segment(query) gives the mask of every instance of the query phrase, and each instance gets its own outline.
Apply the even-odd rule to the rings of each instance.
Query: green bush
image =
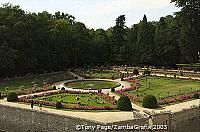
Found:
[[[18,101],[18,97],[16,93],[14,92],[12,92],[8,94],[7,99],[8,102],[13,102]]]
[[[56,90],[56,86],[53,86],[53,90]]]
[[[150,76],[151,72],[150,70],[146,69],[145,69],[143,74],[146,75]]]
[[[115,92],[115,88],[111,88],[111,92]]]
[[[61,90],[65,90],[64,86],[63,88],[62,86]]]
[[[197,93],[196,92],[193,96],[193,98],[199,99],[199,94]]]
[[[61,102],[57,102],[56,104],[56,108],[59,109],[63,107]]]
[[[117,109],[125,111],[131,111],[132,109],[132,105],[130,99],[126,96],[122,96],[118,99],[117,104]]]
[[[133,72],[134,75],[139,75],[139,70],[138,69],[134,69]]]
[[[143,99],[142,106],[146,108],[156,108],[158,106],[156,97],[152,95],[146,95]]]

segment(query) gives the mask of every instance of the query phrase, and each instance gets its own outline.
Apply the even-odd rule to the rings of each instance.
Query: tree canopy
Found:
[[[0,77],[19,75],[23,75],[29,73],[38,73],[58,71],[71,67],[86,67],[90,66],[113,65],[120,65],[124,64],[131,65],[144,65],[173,66],[178,63],[194,63],[198,61],[198,51],[200,51],[200,22],[200,4],[199,0],[172,0],[177,6],[181,8],[181,11],[176,13],[175,16],[168,15],[160,18],[159,22],[148,21],[148,16],[144,15],[143,19],[140,22],[129,27],[126,26],[126,18],[124,14],[116,18],[115,25],[106,30],[102,29],[91,29],[86,27],[84,23],[77,22],[74,16],[59,11],[52,14],[45,11],[44,12],[34,13],[26,12],[18,6],[16,6],[9,4],[5,4],[0,7]]]

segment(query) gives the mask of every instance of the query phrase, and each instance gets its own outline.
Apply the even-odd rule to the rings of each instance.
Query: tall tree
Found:
[[[138,46],[140,53],[139,52],[140,56],[140,63],[145,64],[150,64],[152,61],[153,45],[154,40],[153,33],[151,26],[147,21],[147,18],[145,14],[143,18],[144,19],[140,22],[138,36],[137,35],[138,40]]]
[[[115,48],[115,52],[114,56],[117,64],[118,62],[118,64],[123,62],[124,62],[124,61],[126,57],[126,52],[127,54],[126,50],[127,46],[126,48],[126,39],[125,41],[126,32],[125,27],[126,29],[125,23],[125,19],[126,21],[125,15],[120,15],[116,20],[116,24],[113,28],[113,36],[115,45],[114,43],[113,48],[114,50]]]
[[[182,62],[185,62],[194,63],[198,61],[198,51],[200,51],[200,47],[199,43],[200,39],[200,22],[199,24],[200,18],[200,1],[198,0],[172,0],[177,6],[182,8],[180,12],[177,13],[177,18],[179,21],[179,26],[181,27],[180,40],[180,45],[182,56]]]

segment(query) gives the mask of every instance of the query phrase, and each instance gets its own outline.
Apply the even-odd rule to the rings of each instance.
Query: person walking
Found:
[[[31,107],[33,110],[34,103],[33,99],[32,101],[31,99]]]
[[[40,110],[42,110],[42,102],[40,102],[39,107],[40,105]]]
[[[148,130],[150,131],[148,132],[152,132],[153,130],[153,118],[151,114],[149,117],[149,126],[152,128]]]

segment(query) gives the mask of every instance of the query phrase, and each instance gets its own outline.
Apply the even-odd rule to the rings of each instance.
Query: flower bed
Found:
[[[200,92],[190,92],[192,93],[187,93],[187,95],[178,95],[175,97],[168,97],[163,99],[159,99],[158,102],[159,105],[163,105],[172,103],[180,101],[189,100],[187,99],[192,99],[194,94],[196,93],[200,94]],[[139,88],[140,86],[139,82],[136,80],[129,79],[125,79],[125,81],[129,82],[134,83],[135,86],[130,86],[132,87],[125,88],[121,90],[116,90],[116,94],[117,92],[118,94],[128,96],[131,100],[132,101],[138,101],[139,99],[140,98],[136,95],[130,94],[126,92],[130,91],[135,90]],[[185,78],[183,79],[179,79],[182,80],[192,80],[190,79]]]
[[[130,100],[135,101],[139,100],[138,99],[138,97],[137,96],[126,93],[126,92],[138,89],[140,86],[138,81],[134,79],[131,79],[127,78],[123,80],[131,83],[133,83],[134,86],[129,86],[131,87],[124,88],[120,90],[116,90],[116,93],[121,95],[128,96]]]
[[[180,95],[173,98],[168,98],[159,100],[158,103],[158,104],[163,105],[173,103],[178,101],[182,101],[190,99],[192,99],[194,94],[196,93],[200,94],[200,92],[193,92],[195,93],[191,93],[186,95]]]
[[[35,98],[48,96],[58,94],[64,93],[79,94],[93,94],[98,96],[102,98],[102,99],[107,101],[108,102],[113,104],[113,106],[85,106],[78,104],[63,104],[63,108],[69,109],[86,110],[112,110],[116,108],[116,106],[115,106],[117,101],[108,95],[104,94],[105,93],[95,92],[88,92],[74,91],[66,90],[63,90],[59,91],[55,91],[44,93],[34,95],[30,96],[24,96],[19,98],[19,101],[22,102],[30,103],[32,100],[34,104],[41,104],[47,106],[51,106],[55,107],[56,103],[55,102],[51,102],[36,100],[34,100]]]

